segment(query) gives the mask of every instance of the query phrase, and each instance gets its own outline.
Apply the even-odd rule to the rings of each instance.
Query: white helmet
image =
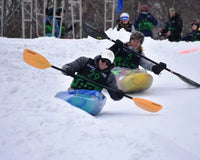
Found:
[[[124,12],[124,14],[123,12],[120,16],[120,18],[124,17],[128,17],[129,19],[129,14]]]
[[[107,50],[107,49],[101,52],[101,58],[104,58],[110,60],[112,64],[114,62],[114,58],[115,58],[114,54],[111,50]]]

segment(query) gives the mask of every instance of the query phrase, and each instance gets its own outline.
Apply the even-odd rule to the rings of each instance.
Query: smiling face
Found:
[[[130,42],[131,47],[135,48],[133,49],[138,49],[140,47],[141,43],[141,41],[137,39],[132,39]]]
[[[192,30],[197,30],[198,28],[196,24],[192,24]]]

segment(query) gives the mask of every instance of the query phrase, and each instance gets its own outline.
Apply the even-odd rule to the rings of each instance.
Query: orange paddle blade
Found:
[[[136,105],[145,110],[151,112],[156,112],[160,111],[163,107],[162,105],[156,103],[145,99],[139,98],[132,98],[133,100],[136,104]]]
[[[45,69],[51,67],[51,65],[47,59],[38,53],[29,49],[24,49],[23,56],[25,62],[34,67],[41,69]]]

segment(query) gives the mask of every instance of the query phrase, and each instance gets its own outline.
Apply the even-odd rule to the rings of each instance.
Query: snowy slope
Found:
[[[107,97],[107,103],[102,112],[98,116],[93,117],[81,110],[74,107],[59,99],[53,98],[58,91],[66,90],[73,78],[65,76],[58,71],[50,68],[44,70],[40,70],[29,65],[23,61],[23,50],[26,48],[36,51],[48,59],[52,65],[59,67],[81,56],[94,57],[106,48],[110,47],[113,43],[107,40],[96,40],[90,37],[85,39],[75,40],[50,38],[44,37],[33,39],[9,39],[4,37],[0,39],[0,81],[1,85],[0,90],[0,159],[5,160],[14,160],[18,159],[23,160],[64,160],[68,159],[79,160],[123,160],[200,160],[200,155],[199,151],[200,145],[200,104],[199,100],[200,96],[200,90],[192,87],[188,85],[176,76],[166,71],[159,76],[153,74],[154,80],[152,87],[148,90],[144,92],[132,94],[131,96],[147,99],[163,105],[163,109],[159,112],[154,114],[143,110],[136,106],[132,100],[125,98],[118,102],[111,100],[106,91],[104,92]],[[143,45],[146,56],[158,62],[162,61],[166,63],[170,69],[200,83],[200,79],[199,68],[200,50],[186,54],[178,54],[184,50],[194,49],[200,47],[200,42],[186,43],[188,42],[171,43],[166,40],[158,41],[146,38]],[[125,42],[129,40],[129,33],[122,31],[118,32],[111,29],[106,32],[112,39],[120,39]]]

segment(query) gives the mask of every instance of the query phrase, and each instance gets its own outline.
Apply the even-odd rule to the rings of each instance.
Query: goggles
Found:
[[[121,20],[129,20],[129,17],[121,17]]]
[[[107,59],[103,58],[101,58],[101,62],[104,63],[106,63],[107,66],[110,66],[111,65],[111,61]]]
[[[192,21],[191,25],[197,25],[197,21]]]

